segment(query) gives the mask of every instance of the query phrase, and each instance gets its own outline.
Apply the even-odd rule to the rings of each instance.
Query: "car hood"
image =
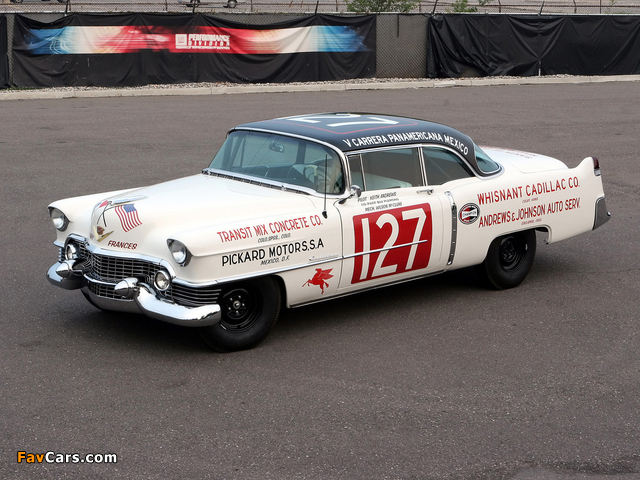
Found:
[[[229,179],[205,175],[196,175],[130,191],[102,199],[95,206],[92,213],[90,239],[93,244],[104,249],[166,256],[168,251],[166,242],[168,238],[183,241],[194,254],[208,254],[214,244],[225,243],[225,239],[219,232],[233,232],[241,228],[240,235],[248,235],[248,226],[264,222],[266,218],[278,218],[278,214],[290,216],[313,210],[314,204],[309,196]]]

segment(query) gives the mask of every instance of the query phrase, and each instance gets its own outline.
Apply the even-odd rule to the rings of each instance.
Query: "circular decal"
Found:
[[[461,223],[466,224],[471,224],[475,222],[479,217],[479,209],[478,205],[471,203],[465,205],[460,209],[459,214],[459,218]]]

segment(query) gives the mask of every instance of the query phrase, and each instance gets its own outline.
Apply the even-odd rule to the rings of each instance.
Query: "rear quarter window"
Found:
[[[468,166],[455,154],[445,149],[434,147],[422,147],[423,154],[427,176],[427,181],[429,185],[441,185],[450,181],[459,179],[472,177],[473,174]]]

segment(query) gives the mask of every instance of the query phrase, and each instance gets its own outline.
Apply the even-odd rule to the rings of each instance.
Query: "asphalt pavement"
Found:
[[[389,479],[640,480],[640,295],[638,214],[640,175],[637,162],[640,82],[592,82],[494,85],[472,87],[270,92],[241,95],[181,95],[17,100],[0,101],[0,209],[3,283],[0,292],[0,406],[0,479]],[[536,262],[527,280],[515,290],[491,291],[481,288],[472,270],[463,270],[285,312],[267,340],[254,350],[220,355],[209,350],[194,331],[138,316],[101,312],[76,293],[49,286],[44,274],[57,257],[46,205],[59,198],[151,184],[199,172],[208,163],[232,126],[252,120],[332,110],[379,112],[419,117],[457,127],[483,145],[501,146],[547,154],[575,167],[586,155],[599,157],[611,221],[595,231],[548,246],[540,234]],[[117,463],[73,462],[77,459],[117,459]]]

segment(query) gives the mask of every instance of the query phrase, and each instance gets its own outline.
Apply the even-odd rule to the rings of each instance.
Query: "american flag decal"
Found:
[[[119,205],[115,207],[115,211],[119,218],[123,229],[126,232],[142,224],[138,216],[138,212],[134,206],[134,204],[127,204],[123,205]]]

